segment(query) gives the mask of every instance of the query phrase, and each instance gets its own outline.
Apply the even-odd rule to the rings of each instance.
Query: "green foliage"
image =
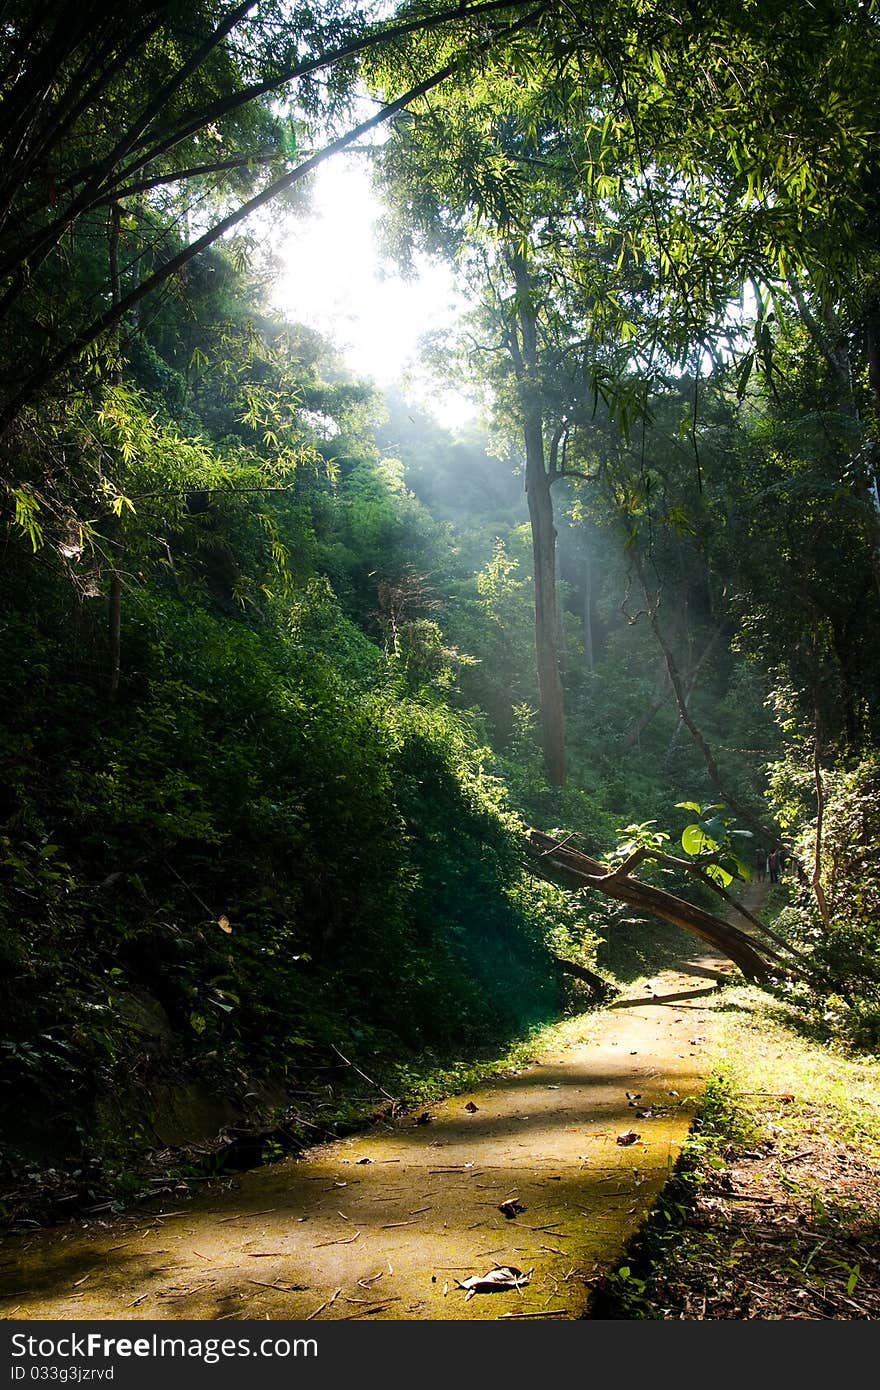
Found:
[[[751,832],[732,828],[731,817],[720,814],[726,809],[723,805],[702,806],[695,802],[688,801],[675,803],[678,808],[696,812],[702,819],[685,827],[681,836],[682,847],[687,855],[696,861],[708,876],[725,889],[737,878],[748,882],[752,877],[752,869],[735,852],[732,836],[751,837]]]
[[[829,909],[829,921],[823,921],[806,873],[788,888],[788,901],[776,918],[777,928],[808,952],[814,974],[813,986],[796,992],[812,1019],[823,1031],[843,1033],[861,1046],[876,1050],[880,1035],[880,863],[876,849],[880,832],[880,758],[873,752],[850,767],[822,772],[826,801],[819,855],[820,879]],[[795,754],[775,766],[771,789],[787,825],[800,865],[815,865],[817,828],[813,771]]]
[[[607,926],[626,925],[524,875],[517,846],[526,823],[570,826],[617,863],[640,847],[662,849],[680,808],[683,851],[714,880],[751,877],[715,779],[762,807],[767,765],[777,823],[808,863],[818,853],[832,920],[826,924],[803,884],[780,918],[854,1035],[875,1037],[879,913],[871,845],[876,841],[877,609],[874,426],[867,373],[877,290],[875,110],[878,31],[873,6],[812,7],[807,16],[773,4],[690,6],[671,16],[646,0],[481,18],[475,63],[466,16],[375,45],[359,71],[373,91],[389,97],[453,59],[461,69],[398,122],[380,156],[390,234],[404,260],[420,244],[444,252],[474,293],[474,311],[458,344],[434,345],[448,376],[469,375],[491,404],[494,440],[475,427],[454,436],[393,392],[382,410],[311,329],[284,323],[266,307],[268,268],[252,238],[232,236],[187,264],[170,294],[152,294],[106,333],[91,334],[95,305],[111,305],[167,266],[189,240],[191,210],[214,220],[298,160],[312,133],[340,114],[359,78],[357,63],[331,62],[287,100],[289,68],[364,32],[360,7],[265,5],[201,52],[220,12],[198,5],[149,15],[133,36],[119,17],[58,33],[11,5],[0,40],[10,114],[0,232],[0,361],[8,384],[0,477],[6,492],[0,695],[0,956],[11,1023],[4,1049],[6,1111],[32,1078],[85,1126],[100,1093],[133,1075],[178,1069],[245,1093],[251,1075],[285,1082],[349,1031],[367,1052],[474,1047],[546,1016],[560,1005],[550,951],[591,962]],[[529,499],[517,474],[526,424],[533,481],[552,480],[559,571],[557,632],[568,719],[569,785],[549,786],[538,731]],[[821,846],[806,738],[820,735],[834,767]],[[144,1009],[161,1020],[154,1054],[145,1043]],[[714,770],[698,755],[686,725],[715,750]],[[38,395],[66,351],[57,392]]]

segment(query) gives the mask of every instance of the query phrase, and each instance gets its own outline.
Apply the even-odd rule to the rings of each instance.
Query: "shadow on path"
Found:
[[[614,1262],[658,1195],[688,1133],[692,1109],[711,1064],[706,1042],[719,993],[698,983],[713,974],[714,956],[656,975],[644,997],[618,1000],[602,1014],[582,1017],[580,1036],[526,1068],[499,1076],[476,1091],[429,1106],[430,1122],[419,1124],[415,1113],[311,1150],[307,1155],[206,1185],[202,1192],[110,1220],[93,1219],[6,1240],[0,1256],[0,1309],[6,1318],[311,1319],[494,1319],[500,1316],[583,1317],[592,1280]],[[506,1264],[530,1274],[523,1288],[469,1298],[456,1282]],[[520,1208],[510,1220],[500,1208],[511,1198]]]

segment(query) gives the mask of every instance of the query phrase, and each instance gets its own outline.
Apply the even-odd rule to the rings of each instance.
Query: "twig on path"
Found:
[[[526,1319],[561,1316],[568,1316],[568,1309],[546,1310],[527,1312],[507,1312],[500,1314],[497,1320],[510,1319]]]
[[[247,1279],[249,1283],[281,1292],[285,1292],[304,1291],[309,1286],[282,1284],[276,1282],[272,1283],[255,1279]]]
[[[341,1238],[317,1243],[314,1248],[320,1248],[337,1244],[346,1244],[355,1242],[360,1236],[361,1232],[357,1231],[351,1238]]]
[[[386,1307],[390,1301],[400,1301],[398,1300],[385,1300],[385,1301],[351,1314],[349,1314],[338,1320],[353,1320],[359,1318],[368,1316],[374,1313],[382,1311]]]
[[[305,1320],[311,1320],[318,1316],[323,1311],[334,1303],[342,1291],[341,1287],[336,1289],[332,1296],[315,1310],[307,1316]]]
[[[218,1224],[222,1224],[241,1219],[248,1219],[275,1212],[278,1208],[271,1208],[253,1212],[246,1212],[236,1213],[230,1216],[219,1219]]]

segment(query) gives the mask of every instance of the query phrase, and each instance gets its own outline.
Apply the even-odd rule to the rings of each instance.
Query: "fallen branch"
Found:
[[[594,993],[606,997],[617,996],[620,992],[618,987],[595,972],[573,961],[557,956],[555,960],[561,971],[578,979],[590,986]]]
[[[771,973],[780,974],[789,973],[789,968],[772,948],[757,942],[732,924],[666,891],[607,869],[606,865],[533,829],[526,838],[525,846],[533,873],[552,881],[561,880],[571,887],[593,889],[680,927],[716,948],[734,962],[749,980],[764,981]]]

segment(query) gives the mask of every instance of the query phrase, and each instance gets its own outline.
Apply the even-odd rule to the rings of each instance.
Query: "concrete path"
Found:
[[[318,1319],[489,1319],[523,1317],[578,1319],[584,1315],[592,1278],[613,1265],[653,1203],[680,1151],[709,1065],[713,1007],[727,963],[713,956],[694,959],[623,996],[602,1014],[585,1016],[577,1039],[518,1072],[498,1076],[480,1089],[428,1107],[429,1122],[413,1113],[274,1165],[213,1183],[195,1198],[107,1220],[81,1221],[5,1241],[0,1256],[0,1316],[5,1318]],[[517,1287],[469,1295],[458,1284],[498,1267],[512,1267],[526,1276]]]

